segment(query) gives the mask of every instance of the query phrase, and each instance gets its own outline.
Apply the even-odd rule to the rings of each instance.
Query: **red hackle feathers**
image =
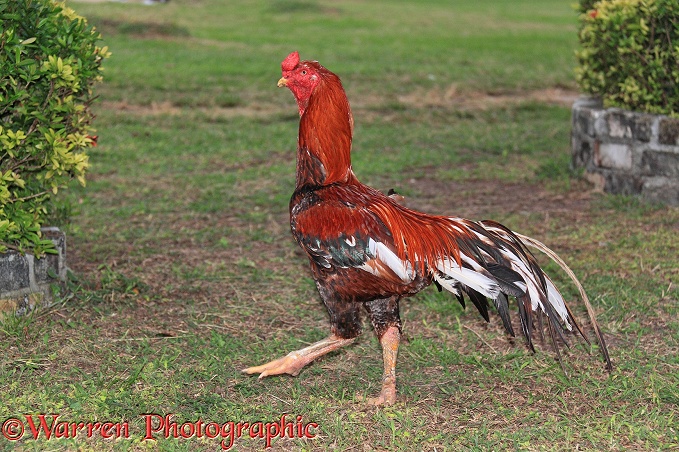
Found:
[[[351,170],[351,150],[353,127],[353,119],[350,107],[339,78],[316,62],[305,61],[303,64],[316,71],[320,79],[313,95],[309,99],[306,107],[300,119],[298,142],[298,159],[297,186],[308,184],[316,186],[332,184],[338,182],[346,183],[355,178]],[[328,106],[332,106],[331,114],[328,114]]]

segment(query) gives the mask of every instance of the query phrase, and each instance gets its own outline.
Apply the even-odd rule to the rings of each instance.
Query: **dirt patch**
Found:
[[[431,107],[453,107],[465,110],[482,110],[529,101],[570,107],[581,94],[576,91],[565,88],[549,88],[537,90],[508,92],[460,91],[455,83],[444,89],[438,89],[426,90],[420,89],[398,97],[399,102],[420,108]]]

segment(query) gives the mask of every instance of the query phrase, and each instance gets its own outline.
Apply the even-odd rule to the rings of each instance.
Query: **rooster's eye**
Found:
[[[306,75],[307,71],[305,70],[304,69],[301,73],[303,74],[301,75]]]

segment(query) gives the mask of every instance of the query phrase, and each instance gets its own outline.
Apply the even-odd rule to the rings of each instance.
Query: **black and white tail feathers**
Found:
[[[560,363],[561,359],[558,342],[568,345],[563,333],[575,329],[588,342],[586,336],[576,321],[570,309],[554,284],[542,270],[527,246],[536,248],[551,258],[567,273],[579,290],[587,309],[608,370],[612,367],[605,342],[584,289],[568,266],[553,251],[537,240],[515,233],[499,223],[491,221],[475,222],[457,218],[450,218],[452,228],[456,236],[460,251],[459,260],[451,257],[441,259],[429,266],[432,270],[435,284],[455,294],[461,305],[465,305],[464,294],[473,303],[485,320],[489,320],[487,298],[491,299],[508,333],[515,336],[509,313],[508,296],[514,296],[517,301],[522,332],[529,347],[533,350],[534,315],[537,317],[538,331],[543,334],[543,316],[547,317],[546,325]]]

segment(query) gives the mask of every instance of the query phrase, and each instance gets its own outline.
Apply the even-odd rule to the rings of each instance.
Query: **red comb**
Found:
[[[295,51],[291,53],[282,61],[281,66],[283,71],[292,71],[298,64],[300,60],[299,53]]]

